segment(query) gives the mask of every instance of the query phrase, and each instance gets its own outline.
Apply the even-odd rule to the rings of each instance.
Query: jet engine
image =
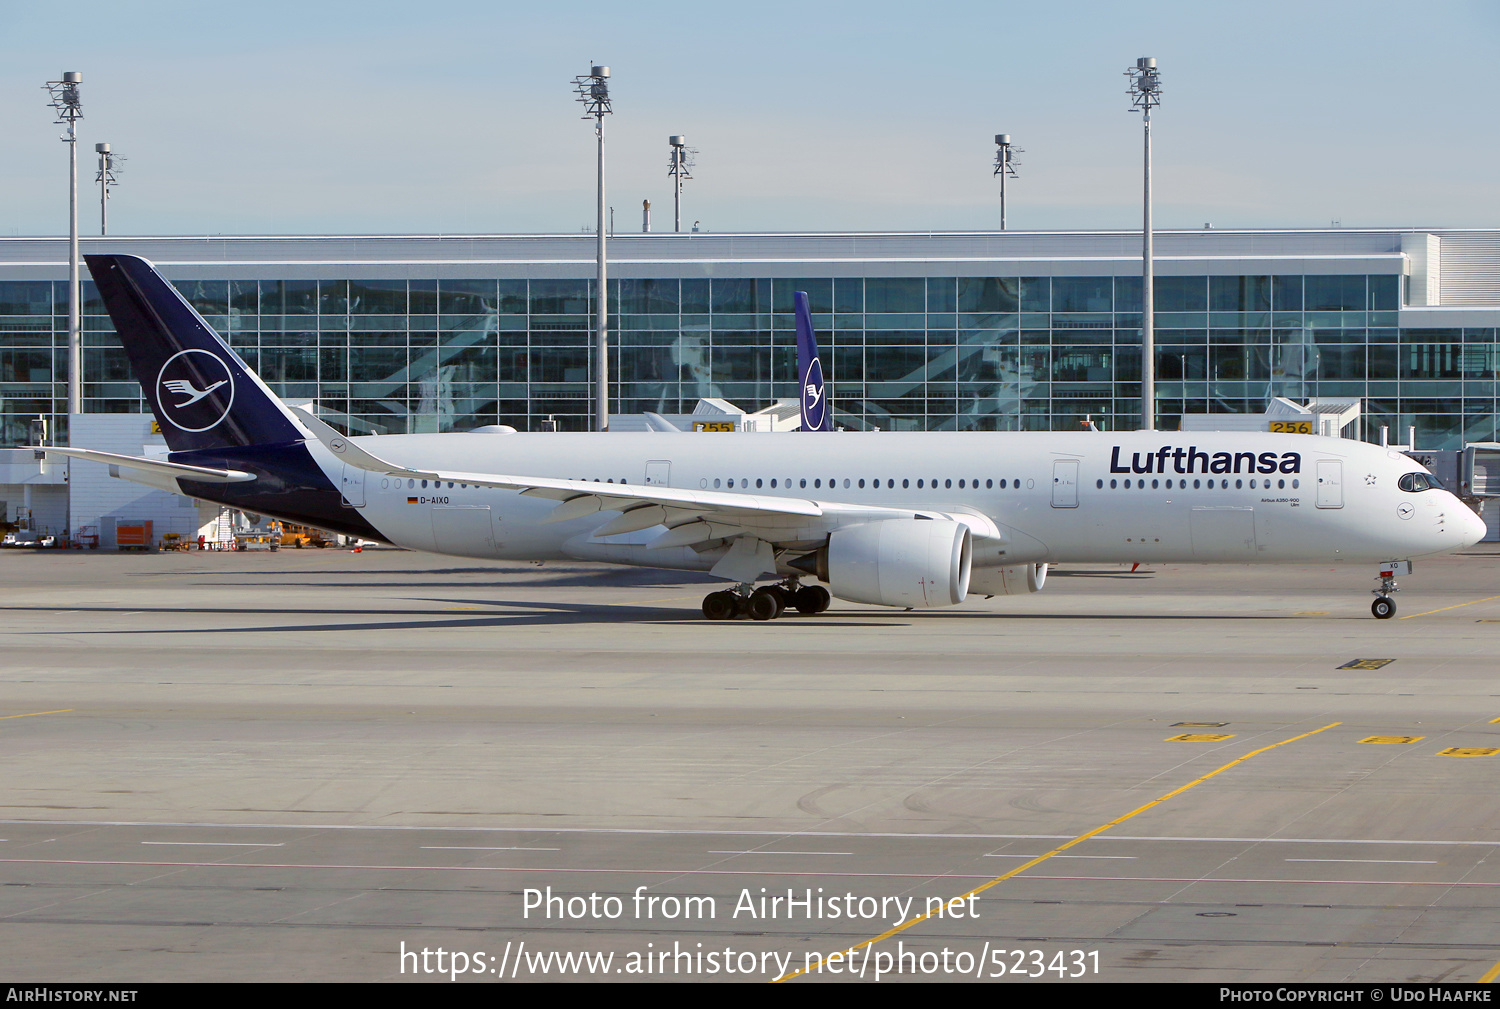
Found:
[[[889,519],[840,529],[831,534],[828,544],[814,554],[796,560],[792,566],[815,574],[828,584],[831,594],[849,601],[908,607],[939,607],[960,604],[968,592],[972,555],[971,532],[966,525],[946,520]]]
[[[980,567],[973,570],[970,582],[970,591],[988,596],[997,595],[1018,595],[1038,592],[1043,588],[1048,568],[1047,564],[1019,564],[996,567]]]

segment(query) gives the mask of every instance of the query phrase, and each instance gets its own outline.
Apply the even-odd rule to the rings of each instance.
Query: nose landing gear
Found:
[[[1372,614],[1378,619],[1389,619],[1395,615],[1397,607],[1391,595],[1399,590],[1395,576],[1399,574],[1410,574],[1412,565],[1408,560],[1384,563],[1380,570],[1380,588],[1372,590],[1376,596],[1371,607]]]

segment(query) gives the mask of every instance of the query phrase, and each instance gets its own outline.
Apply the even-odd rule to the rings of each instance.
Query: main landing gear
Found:
[[[831,594],[822,586],[800,586],[794,579],[782,584],[756,588],[746,583],[735,588],[711,593],[704,598],[702,608],[705,618],[711,620],[727,620],[745,617],[762,621],[778,618],[787,608],[795,608],[798,612],[809,615],[824,612],[831,603]]]

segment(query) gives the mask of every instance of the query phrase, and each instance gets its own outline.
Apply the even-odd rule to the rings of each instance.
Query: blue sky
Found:
[[[0,5],[0,136],[0,235],[66,232],[66,153],[39,85],[69,69],[84,72],[83,180],[94,178],[93,143],[108,140],[128,160],[110,212],[115,234],[576,232],[593,222],[593,139],[569,86],[594,60],[612,66],[616,113],[607,121],[610,192],[619,230],[638,229],[641,199],[651,199],[658,231],[671,226],[666,135],[683,132],[700,152],[684,215],[711,230],[974,229],[998,224],[992,135],[1008,131],[1026,152],[1009,196],[1011,228],[1128,228],[1139,224],[1140,126],[1126,96],[1124,71],[1141,54],[1159,58],[1166,98],[1155,118],[1158,226],[1500,226],[1495,82],[1500,6],[1493,3],[1300,2],[1224,3],[844,3],[355,3],[81,2],[65,8],[7,1]],[[97,190],[85,188],[84,233],[97,230]]]

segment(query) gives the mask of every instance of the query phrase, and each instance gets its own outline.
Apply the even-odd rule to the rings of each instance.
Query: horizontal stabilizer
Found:
[[[42,450],[49,455],[65,456],[127,469],[132,469],[154,474],[206,483],[233,483],[253,481],[257,475],[244,471],[206,467],[172,462],[157,458],[137,457],[88,449],[47,447]]]

